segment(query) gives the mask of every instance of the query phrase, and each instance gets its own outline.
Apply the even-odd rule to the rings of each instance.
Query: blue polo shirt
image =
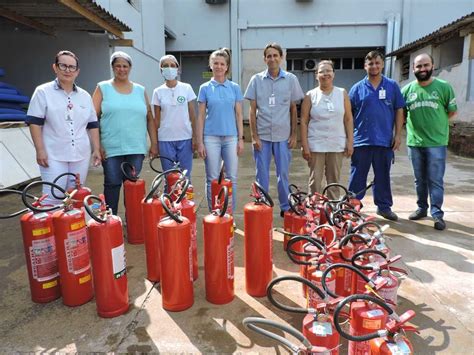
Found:
[[[405,107],[405,102],[398,85],[395,81],[382,75],[382,80],[377,89],[374,89],[367,77],[356,83],[351,89],[349,93],[354,121],[354,147],[371,145],[376,146],[391,147],[392,141],[396,110]],[[383,91],[385,91],[385,98],[383,98]]]
[[[204,135],[223,136],[238,136],[236,123],[235,104],[244,100],[239,85],[227,79],[224,83],[219,83],[213,79],[201,85],[199,90],[198,99],[198,103],[206,103],[207,114],[204,124]]]

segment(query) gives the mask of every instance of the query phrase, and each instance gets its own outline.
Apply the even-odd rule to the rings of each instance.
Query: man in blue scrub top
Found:
[[[291,149],[296,147],[297,137],[297,112],[296,103],[304,98],[304,94],[296,76],[281,69],[280,65],[283,58],[283,51],[280,45],[272,43],[266,46],[264,50],[264,60],[267,66],[266,70],[253,76],[248,85],[244,97],[250,101],[249,119],[253,149],[253,153],[256,164],[256,179],[267,192],[269,187],[269,173],[271,158],[273,154],[276,169],[278,193],[280,206],[280,215],[283,217],[285,211],[289,209],[288,197],[289,193],[289,168],[291,160]]]
[[[354,120],[354,152],[352,156],[349,186],[349,190],[357,193],[363,190],[367,182],[367,175],[372,165],[374,173],[374,183],[373,190],[374,202],[377,206],[377,214],[387,219],[395,221],[399,218],[391,209],[393,203],[390,182],[390,173],[391,165],[394,160],[394,151],[399,149],[401,138],[401,133],[404,117],[403,110],[405,103],[398,84],[394,81],[382,75],[384,64],[384,55],[377,51],[371,51],[366,55],[364,67],[367,73],[366,77],[354,85],[349,92]],[[365,191],[356,196],[361,199],[365,196]]]

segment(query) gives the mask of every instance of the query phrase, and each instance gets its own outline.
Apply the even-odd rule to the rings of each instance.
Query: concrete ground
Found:
[[[234,216],[236,221],[235,274],[235,299],[230,304],[219,306],[208,303],[205,299],[201,219],[208,212],[203,200],[204,166],[202,159],[194,159],[193,182],[196,191],[195,200],[199,205],[198,214],[199,279],[194,284],[195,300],[193,307],[183,312],[166,312],[161,308],[160,286],[147,281],[144,246],[126,244],[130,309],[127,314],[111,319],[102,319],[97,316],[94,300],[80,307],[71,308],[64,306],[60,299],[48,304],[35,304],[31,302],[19,223],[19,219],[1,220],[0,261],[0,353],[35,352],[210,353],[287,353],[272,341],[245,330],[241,322],[246,316],[259,316],[283,322],[300,329],[303,316],[279,311],[272,306],[266,298],[252,298],[245,292],[243,258],[243,205],[249,201],[249,188],[255,176],[250,144],[246,143],[244,156],[239,160],[239,178],[237,211]],[[474,350],[473,293],[474,289],[473,272],[474,183],[473,160],[450,155],[446,172],[445,218],[448,228],[442,232],[433,229],[433,223],[430,218],[415,222],[406,219],[416,206],[411,167],[404,150],[398,153],[392,171],[394,210],[400,217],[399,222],[392,222],[387,234],[392,238],[389,243],[393,251],[404,256],[398,265],[407,269],[409,275],[403,279],[399,294],[399,312],[413,308],[417,314],[413,321],[421,333],[408,333],[417,354],[472,354]],[[290,262],[282,247],[282,235],[274,232],[274,275],[294,274],[299,269]],[[291,171],[291,182],[301,187],[306,185],[308,169],[298,150],[294,150]],[[290,303],[304,304],[299,286],[283,285],[279,289],[281,298]],[[91,169],[87,184],[97,195],[102,189],[102,169]],[[364,200],[366,214],[373,215],[375,210],[370,192]],[[142,175],[149,185],[154,174],[146,163]],[[283,226],[277,206],[274,211],[274,227]],[[6,204],[19,204],[16,198],[10,197],[0,202],[3,210]],[[342,183],[347,184],[348,161],[344,160]],[[273,176],[269,193],[276,199],[276,182]]]

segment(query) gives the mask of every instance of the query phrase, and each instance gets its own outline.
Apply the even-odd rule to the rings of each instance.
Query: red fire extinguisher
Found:
[[[196,223],[197,219],[196,212],[196,207],[194,201],[186,199],[188,187],[190,186],[190,181],[186,176],[182,175],[180,179],[176,181],[170,192],[170,195],[172,199],[176,204],[180,204],[180,211],[182,216],[187,218],[191,225],[191,238],[192,254],[193,276],[193,281],[197,280],[198,276],[197,234],[197,227]]]
[[[59,275],[57,265],[56,245],[54,238],[54,230],[50,211],[57,207],[45,207],[40,210],[40,202],[48,195],[44,195],[41,199],[37,199],[34,196],[25,193],[25,199],[30,198],[36,199],[35,204],[38,212],[31,211],[27,208],[13,213],[0,216],[0,219],[12,218],[24,214],[21,218],[21,224],[23,243],[32,301],[36,303],[46,303],[54,300],[60,297]],[[0,189],[0,195],[9,194],[15,194],[22,195],[21,191],[6,189]],[[28,207],[32,203],[28,201],[24,204]]]
[[[83,208],[83,202],[85,197],[91,194],[91,189],[82,185],[80,178],[80,174],[75,174],[67,172],[59,175],[54,179],[53,183],[56,184],[61,178],[66,176],[70,176],[74,178],[74,186],[73,186],[66,190],[69,194],[76,190],[73,201],[73,208]],[[59,196],[55,194],[55,188],[51,188],[51,194],[57,199],[64,199],[65,195]]]
[[[127,235],[127,239],[130,244],[140,244],[144,243],[144,235],[142,218],[141,213],[141,202],[145,195],[145,181],[136,175],[135,167],[128,162],[123,162],[121,165],[122,172],[126,180],[123,184],[124,188],[124,194]],[[126,170],[130,170],[130,173]]]
[[[53,222],[60,279],[61,292],[64,304],[68,306],[77,306],[88,302],[93,296],[92,278],[88,240],[84,213],[82,210],[73,208],[71,199],[74,193],[70,194],[57,185],[49,182],[41,181],[30,183],[24,190],[24,195],[32,188],[39,185],[47,185],[58,190],[63,193],[66,197],[63,202],[63,208],[53,213],[52,218]],[[34,206],[27,206],[33,209],[34,211]]]
[[[154,171],[160,174],[164,172],[166,179],[166,191],[169,195],[175,183],[185,175],[187,171],[183,171],[180,167],[180,164],[170,158],[160,155],[162,156],[157,156],[150,160],[150,168]],[[154,162],[158,159],[162,159],[167,160],[171,162],[173,166],[172,168],[166,171],[160,171],[154,166]],[[187,199],[192,201],[194,196],[193,192],[193,188],[191,184],[189,191],[189,197],[193,197]],[[174,197],[170,195],[172,198]]]
[[[171,197],[167,194],[161,195],[161,203],[168,217],[162,218],[158,225],[159,234],[158,232],[160,255],[160,260],[161,278],[160,282],[163,308],[169,311],[181,311],[191,307],[194,301],[192,265],[191,226],[189,220],[185,217],[180,216],[173,204]]]
[[[385,342],[376,342],[372,343],[371,339],[384,338],[390,343],[389,337],[402,328],[402,325],[414,316],[414,311],[408,311],[400,317],[384,302],[378,298],[370,295],[362,294],[356,294],[347,297],[340,302],[335,309],[334,314],[334,319],[338,320],[341,311],[348,304],[350,304],[350,332],[348,333],[342,328],[338,321],[334,322],[335,327],[341,336],[349,340],[349,354],[381,354],[380,350]],[[408,354],[413,353],[413,348],[409,345],[405,345],[411,350]],[[412,327],[404,326],[409,330],[415,329]],[[408,341],[405,337],[404,341]]]
[[[204,257],[205,276],[206,298],[209,302],[216,304],[223,304],[231,302],[234,297],[234,238],[233,217],[226,213],[229,199],[228,191],[226,186],[223,185],[217,197],[218,207],[203,219]]]
[[[294,192],[289,194],[288,198],[290,209],[284,213],[284,230],[291,233],[300,234],[305,234],[301,230],[307,223],[305,203],[305,199],[306,193],[302,192]],[[287,245],[291,235],[285,233],[283,246],[285,251],[287,250]],[[301,249],[301,245],[294,247],[299,250]]]
[[[88,224],[89,237],[91,245],[91,257],[94,276],[94,289],[98,315],[104,318],[110,318],[118,316],[127,312],[129,308],[128,295],[128,286],[126,270],[125,248],[122,230],[122,225],[120,217],[111,214],[111,210],[107,210],[104,197],[99,197],[92,195],[88,195],[84,200],[84,205],[87,212],[92,218]],[[98,207],[91,205],[93,201],[99,202]]]
[[[158,224],[165,213],[158,195],[159,195],[159,188],[164,178],[164,174],[163,173],[156,176],[151,185],[151,189],[145,198],[141,202],[143,222],[147,271],[147,279],[153,282],[157,282],[160,281],[160,257],[158,235]]]
[[[254,182],[252,186],[252,192],[251,196],[254,197],[254,201],[246,204],[244,207],[244,224],[245,246],[245,253],[244,258],[245,270],[246,290],[249,295],[256,297],[262,297],[266,295],[266,287],[272,278],[273,256],[273,236],[272,232],[273,214],[273,202],[271,198],[268,194],[258,182]]]
[[[211,185],[211,198],[212,208],[215,209],[217,208],[217,201],[218,195],[223,185],[227,187],[229,199],[226,214],[232,214],[233,198],[232,194],[233,190],[232,180],[225,178],[224,160],[223,162],[222,160],[221,165],[220,173],[218,179],[212,180]]]
[[[320,347],[321,351],[326,350],[325,354],[339,355],[340,337],[333,325],[333,319],[330,312],[338,303],[341,298],[329,301],[326,294],[320,288],[304,278],[297,276],[282,276],[274,279],[269,283],[267,290],[267,296],[272,305],[284,311],[297,313],[306,314],[305,318],[303,319],[302,332],[312,345]],[[308,297],[308,308],[296,307],[286,305],[276,300],[273,296],[273,288],[280,283],[286,281],[295,281],[303,284],[312,293],[317,294],[318,303],[312,303]]]

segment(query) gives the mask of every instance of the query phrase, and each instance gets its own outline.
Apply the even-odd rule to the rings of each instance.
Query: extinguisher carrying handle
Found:
[[[288,200],[290,208],[294,213],[300,216],[304,216],[305,214],[304,208],[300,208],[302,203],[304,202],[304,197],[302,199],[301,196],[305,196],[307,195],[307,194],[303,192],[297,192],[293,193],[288,194]]]
[[[300,307],[294,307],[283,304],[275,300],[272,292],[274,287],[281,282],[288,281],[295,281],[303,284],[318,294],[319,297],[323,300],[327,299],[326,295],[319,287],[315,285],[310,281],[306,279],[299,276],[288,275],[275,278],[268,284],[267,289],[267,297],[272,304],[273,305],[278,308],[285,311],[290,312],[306,314],[310,311],[309,309]]]
[[[347,269],[355,273],[362,278],[365,282],[369,284],[369,286],[373,287],[375,286],[372,281],[368,278],[368,276],[363,273],[357,268],[351,265],[346,264],[342,263],[335,263],[337,264],[332,264],[327,268],[324,271],[321,277],[321,283],[324,290],[328,295],[334,298],[342,297],[332,292],[327,285],[326,280],[326,278],[329,272],[333,270],[338,268],[342,268]]]
[[[160,198],[161,203],[163,208],[168,215],[170,217],[175,221],[180,224],[184,222],[180,215],[172,211],[169,205],[168,206],[168,201],[172,206],[173,202],[171,196],[167,194],[163,194]]]
[[[76,180],[77,178],[76,174],[70,172],[66,172],[57,176],[53,181],[54,184],[58,184],[57,183],[62,177],[69,176],[74,177]],[[51,189],[51,194],[54,198],[59,199],[64,199],[65,197],[65,195],[61,196],[56,195],[55,192],[56,189],[53,186]],[[64,185],[67,186],[67,185],[68,184]]]
[[[6,219],[15,217],[20,215],[28,211],[28,208],[26,208],[13,213],[4,215],[0,215],[0,219]],[[9,194],[15,194],[22,195],[22,191],[20,191],[12,189],[0,189],[0,195]],[[27,194],[28,197],[33,199],[35,198],[33,195]]]
[[[301,332],[294,328],[274,321],[263,318],[255,317],[248,317],[243,319],[242,323],[246,328],[269,338],[275,340],[280,343],[284,346],[288,348],[292,353],[297,354],[301,352],[306,353],[311,353],[312,345],[309,341]],[[292,343],[287,339],[268,330],[261,328],[263,326],[272,327],[282,331],[291,335],[303,344],[303,347],[300,347]]]
[[[136,171],[134,165],[128,162],[122,162],[121,165],[121,170],[125,178],[130,181],[134,182],[138,180],[140,178],[139,177],[136,173]],[[127,170],[127,168],[131,170],[131,176],[130,174]]]
[[[386,260],[387,260],[387,255],[381,251],[376,249],[365,249],[360,251],[359,251],[352,256],[351,262],[353,266],[359,269],[368,270],[374,270],[373,266],[369,264],[367,265],[363,265],[356,263],[357,259],[364,255],[369,254],[376,254],[382,257]]]
[[[145,203],[154,197],[158,189],[161,185],[163,181],[164,175],[164,173],[160,173],[154,178],[151,184],[151,187],[149,192],[144,199]]]
[[[270,196],[260,184],[256,181],[253,184],[255,192],[254,197],[256,197],[257,202],[262,202],[270,207],[274,207],[274,203]]]
[[[216,203],[217,209],[212,211],[214,213],[213,214],[217,215],[221,218],[225,216],[227,210],[228,204],[228,195],[229,195],[227,186],[223,185],[225,186],[222,186],[217,197],[217,201],[223,201],[221,206],[220,208],[220,203]]]
[[[85,197],[83,201],[84,207],[89,216],[99,223],[106,223],[108,218],[108,212],[104,202],[100,197],[93,195],[89,195]],[[97,202],[100,202],[101,206],[99,213],[98,213],[92,209],[92,205],[89,201],[93,200]]]
[[[33,195],[28,194],[28,191],[34,187],[41,185],[46,185],[51,187],[57,189],[67,197],[70,195],[60,186],[56,184],[50,182],[44,181],[36,181],[31,183],[25,187],[22,193],[22,200],[26,207],[36,213],[52,211],[59,208],[63,205],[61,204],[55,205],[47,207],[37,207],[29,201],[27,197],[31,197]],[[42,199],[33,196],[36,202]]]
[[[291,261],[297,264],[302,265],[312,265],[312,263],[308,261],[304,260],[299,260],[294,256],[311,257],[315,257],[314,253],[300,252],[293,250],[293,244],[298,242],[303,241],[314,246],[319,249],[322,253],[326,253],[325,246],[319,241],[309,237],[303,236],[294,236],[288,241],[287,246],[286,252]]]
[[[180,203],[185,196],[190,183],[189,179],[183,174],[175,183],[171,188],[170,192],[168,193],[171,195],[177,195],[176,199],[176,203]]]
[[[158,155],[150,160],[150,167],[153,171],[158,173],[162,173],[162,171],[158,170],[154,165],[153,163],[158,159],[162,159],[170,161],[173,165],[173,169],[177,169],[179,166],[179,162],[172,160],[171,158],[160,155]]]
[[[340,314],[345,305],[357,300],[362,300],[374,303],[380,307],[387,312],[390,317],[395,312],[384,302],[376,297],[364,294],[354,294],[343,299],[337,306],[334,311],[334,326],[341,336],[348,340],[357,342],[366,341],[387,335],[388,331],[385,329],[376,331],[372,333],[358,336],[349,334],[344,331],[341,326],[338,320]]]
[[[353,216],[351,219],[351,221],[354,216],[359,219],[359,221],[363,222],[364,220],[362,216],[359,213],[352,209],[338,209],[331,214],[331,219],[333,223],[336,227],[342,228],[342,226],[341,222],[343,223],[347,220],[343,218],[344,213],[345,214],[349,214]],[[338,219],[342,217],[343,222]]]
[[[335,200],[328,200],[328,202],[333,203],[337,203],[342,201],[345,199],[349,192],[347,188],[344,186],[338,183],[330,183],[332,184],[328,184],[323,190],[321,194],[326,196],[326,193],[330,188],[337,187],[343,190],[344,191],[344,195],[341,199]]]

